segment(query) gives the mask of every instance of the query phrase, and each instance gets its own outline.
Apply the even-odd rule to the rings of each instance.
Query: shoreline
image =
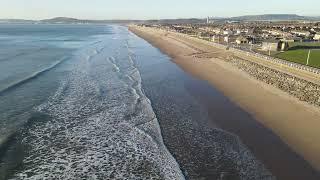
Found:
[[[318,154],[320,151],[320,145],[315,144],[319,136],[318,130],[320,126],[319,118],[320,114],[319,109],[304,102],[302,102],[277,88],[257,80],[246,73],[236,68],[230,63],[220,60],[231,55],[229,53],[220,49],[196,42],[190,42],[172,33],[151,29],[131,27],[128,28],[134,33],[160,49],[162,51],[172,57],[174,62],[184,70],[189,73],[198,78],[206,81],[227,96],[232,101],[248,112],[266,127],[270,129],[295,151],[306,159],[315,169],[320,170],[320,158]],[[206,54],[203,52],[211,52]],[[308,122],[304,121],[308,118]]]
[[[150,58],[143,58],[144,54],[137,53],[137,64],[142,77],[143,89],[146,95],[150,100],[160,126],[164,143],[178,163],[187,180],[188,179],[218,179],[223,176],[226,179],[263,179],[268,180],[275,179],[273,175],[267,169],[241,141],[238,137],[211,124],[211,118],[206,105],[197,99],[192,90],[193,84],[197,83],[197,88],[203,87],[203,89],[214,90],[203,81],[195,78],[181,69],[181,68],[171,61],[171,58],[165,55],[154,47],[151,48],[155,51]],[[239,119],[245,118],[249,115],[231,102],[225,103],[238,110]],[[226,119],[229,114],[220,113],[221,109],[212,110],[219,116],[214,118]],[[213,93],[216,98],[227,98],[221,93],[215,90]],[[213,102],[212,105],[219,106],[220,102]],[[150,64],[157,65],[156,69]],[[313,180],[315,178],[308,178]],[[141,39],[141,41],[147,42]]]
[[[209,84],[205,82],[204,83],[198,82],[202,80],[194,80],[187,85],[191,95],[197,99],[201,105],[207,108],[209,112],[209,117],[208,128],[218,128],[238,136],[243,144],[251,151],[258,160],[260,160],[269,171],[280,180],[284,179],[297,180],[305,179],[312,180],[316,180],[320,178],[320,176],[312,166],[302,157],[295,152],[274,133],[263,125],[252,116],[234,103],[232,102],[226,97],[217,96],[216,94],[220,92],[216,90]],[[228,113],[232,111],[234,113]]]

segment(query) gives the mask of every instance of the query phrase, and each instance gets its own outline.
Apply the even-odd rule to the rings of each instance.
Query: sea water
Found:
[[[0,179],[81,179],[124,178],[139,179],[143,178],[184,179],[177,163],[165,147],[162,138],[157,118],[154,113],[150,101],[145,95],[143,91],[140,73],[136,66],[137,60],[135,50],[148,52],[151,46],[143,46],[143,49],[137,49],[139,43],[146,43],[129,32],[126,27],[105,25],[6,25],[0,25]]]

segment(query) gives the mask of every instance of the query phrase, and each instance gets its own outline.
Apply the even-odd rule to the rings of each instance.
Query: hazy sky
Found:
[[[90,19],[146,19],[169,18],[203,17],[210,16],[233,16],[253,14],[284,13],[290,13],[302,15],[320,15],[320,0],[0,0],[0,18],[11,18],[40,19],[49,18],[61,16]]]

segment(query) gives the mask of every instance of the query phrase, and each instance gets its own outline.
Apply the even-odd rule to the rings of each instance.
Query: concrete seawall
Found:
[[[238,57],[231,57],[228,59],[223,59],[227,62],[231,63],[239,69],[247,73],[251,76],[261,81],[271,85],[280,89],[281,90],[286,92],[302,101],[304,101],[308,103],[316,106],[320,106],[320,85],[316,84],[294,76],[269,68]]]

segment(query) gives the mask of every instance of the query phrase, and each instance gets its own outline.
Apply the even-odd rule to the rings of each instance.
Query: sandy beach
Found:
[[[128,29],[151,43],[165,53],[172,57],[174,62],[187,72],[198,78],[206,81],[220,91],[232,101],[248,112],[258,121],[277,135],[290,147],[312,165],[315,169],[320,170],[320,145],[319,141],[320,131],[320,111],[318,106],[304,102],[284,91],[274,86],[258,80],[230,63],[224,60],[236,57],[237,58],[246,58],[245,56],[228,51],[217,47],[211,46],[206,43],[174,33],[155,29],[132,26]],[[290,74],[302,79],[312,82],[316,82],[317,77],[313,77],[306,73],[292,71],[285,68],[280,69],[275,65],[263,63],[257,63],[263,66],[269,66],[284,73]],[[261,62],[256,59],[251,60]]]

